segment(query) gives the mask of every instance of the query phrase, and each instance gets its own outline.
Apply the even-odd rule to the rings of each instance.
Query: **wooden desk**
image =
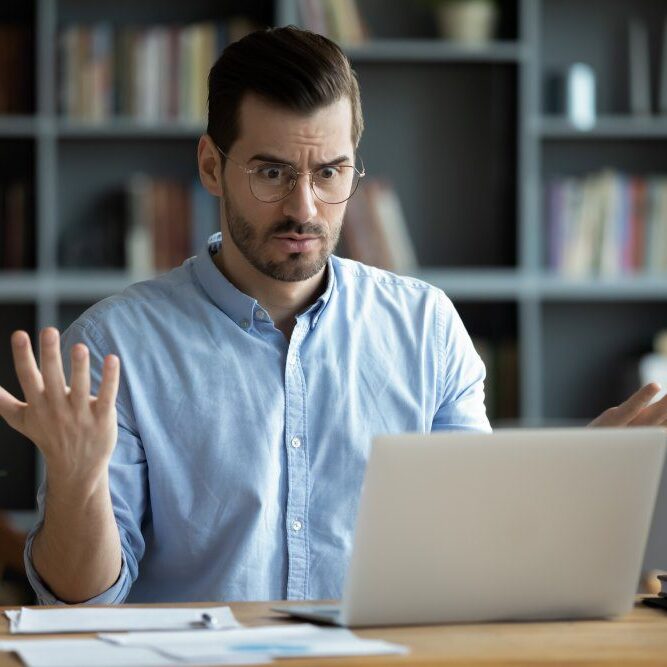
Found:
[[[430,667],[442,665],[490,666],[545,665],[552,667],[558,665],[640,667],[667,665],[667,613],[638,604],[628,616],[612,621],[590,621],[534,623],[423,626],[357,630],[358,636],[383,639],[409,646],[412,652],[405,656],[307,660],[277,660],[278,667],[308,667],[312,665],[324,665],[328,667],[397,664]],[[240,623],[251,625],[290,623],[269,608],[282,603],[232,603],[231,607]],[[0,652],[0,667],[17,667],[22,664],[14,655]],[[0,640],[20,637],[8,634],[8,620],[3,616],[0,622]]]

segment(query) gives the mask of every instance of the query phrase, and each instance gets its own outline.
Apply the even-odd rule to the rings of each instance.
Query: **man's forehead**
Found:
[[[338,151],[352,151],[352,113],[350,100],[346,97],[342,98],[330,105],[316,109],[313,113],[303,114],[273,103],[253,94],[246,94],[241,103],[239,113],[239,135],[237,142],[246,149],[279,148],[306,148],[311,146]]]

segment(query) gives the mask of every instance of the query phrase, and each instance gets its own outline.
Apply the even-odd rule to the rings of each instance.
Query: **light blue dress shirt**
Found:
[[[116,583],[90,603],[339,598],[349,557],[362,481],[373,435],[446,429],[490,431],[484,405],[484,366],[452,304],[442,291],[428,284],[333,256],[328,260],[326,290],[315,302],[298,316],[290,341],[277,329],[263,306],[234,287],[218,270],[212,259],[222,243],[219,233],[209,239],[208,249],[164,276],[134,285],[90,308],[64,334],[62,344],[66,366],[72,344],[83,342],[90,348],[93,393],[100,384],[102,357],[113,352],[121,358],[121,383],[117,402],[119,437],[110,465],[110,490],[122,547],[122,570]],[[37,524],[25,546],[28,575],[41,603],[59,602],[40,579],[31,562],[30,551]],[[37,498],[42,512],[44,487]]]

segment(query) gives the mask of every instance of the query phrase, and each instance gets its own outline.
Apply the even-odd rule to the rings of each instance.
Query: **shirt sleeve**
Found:
[[[141,527],[148,506],[148,489],[146,459],[141,441],[137,433],[127,385],[123,377],[123,364],[121,358],[121,378],[116,406],[118,417],[118,439],[109,466],[109,481],[113,510],[120,536],[122,561],[121,571],[116,582],[107,590],[85,602],[87,604],[105,604],[120,603],[125,600],[138,573],[138,565],[143,555],[145,548]],[[63,334],[61,348],[66,377],[70,377],[70,350],[73,345],[80,342],[85,344],[90,352],[91,382],[91,393],[96,395],[100,384],[104,357],[108,354],[117,352],[106,343],[92,322],[78,321]],[[32,561],[32,546],[35,536],[43,524],[46,482],[42,482],[37,495],[38,521],[28,535],[24,555],[27,575],[40,604],[67,604],[55,596],[38,574]]]
[[[436,311],[438,387],[438,403],[431,430],[461,430],[491,432],[491,428],[486,412],[484,401],[484,383],[486,372],[484,364],[474,347],[470,337],[459,315],[451,301],[441,290],[437,290],[438,300]]]

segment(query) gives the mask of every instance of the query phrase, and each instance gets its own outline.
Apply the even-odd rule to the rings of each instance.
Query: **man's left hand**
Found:
[[[648,405],[651,400],[661,389],[656,383],[650,383],[640,389],[621,404],[608,409],[591,422],[588,426],[597,427],[650,426],[667,426],[667,395],[655,403]]]

